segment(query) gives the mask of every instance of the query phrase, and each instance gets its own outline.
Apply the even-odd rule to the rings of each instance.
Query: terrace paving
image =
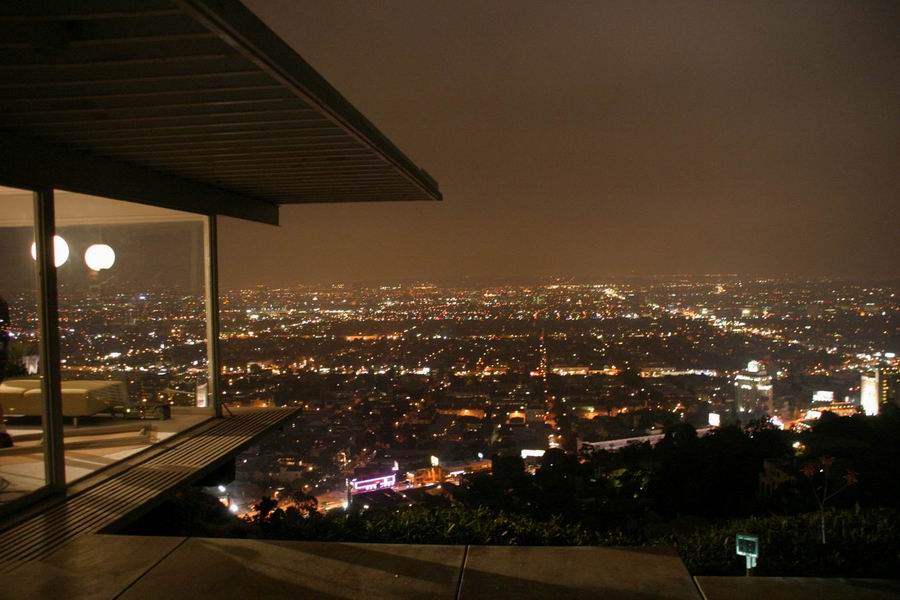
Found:
[[[13,571],[0,575],[0,598],[66,600],[105,599],[139,600],[165,598],[296,598],[329,600],[360,599],[545,599],[558,600],[596,598],[615,600],[659,600],[830,599],[878,600],[900,597],[900,582],[881,580],[751,577],[691,577],[672,548],[535,547],[374,544],[170,537],[153,537],[95,534],[78,539],[40,560],[26,562]]]
[[[638,600],[662,599],[697,600],[698,594],[690,575],[673,548],[539,547],[508,546],[470,546],[464,571],[460,597],[464,600],[486,598],[514,598],[518,600],[578,598],[600,598]]]
[[[19,568],[0,577],[0,598],[44,599],[119,598],[130,600],[180,597],[203,598],[292,597],[324,599],[503,598],[573,598],[600,597],[614,599],[700,599],[695,586],[678,557],[669,549],[522,547],[477,547],[434,545],[369,544],[197,538],[120,536],[97,534],[80,539],[41,560],[23,563]]]
[[[42,598],[74,600],[108,598],[114,598],[179,546],[184,538],[170,537],[136,537],[98,534],[82,537],[64,546],[44,559],[25,563],[14,571],[0,575],[0,598]]]
[[[166,598],[175,590],[190,591],[190,597],[224,599],[257,597],[343,599],[454,598],[465,550],[463,546],[420,546],[385,544],[359,544],[194,538],[186,541],[131,587],[121,598],[129,600]]]
[[[776,577],[725,577],[699,576],[695,579],[705,600],[754,600],[762,597],[768,600],[792,600],[796,599],[833,600],[884,600],[900,598],[900,580],[825,578]]]

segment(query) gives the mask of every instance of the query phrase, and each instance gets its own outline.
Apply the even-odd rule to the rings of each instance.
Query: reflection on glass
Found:
[[[45,485],[43,406],[39,341],[37,264],[29,252],[34,240],[33,194],[29,191],[0,187],[0,512],[12,502]]]
[[[204,259],[204,220],[200,216],[143,205],[64,192],[56,192],[56,231],[69,247],[69,260],[58,268],[62,401],[65,437],[66,477],[69,482],[128,456],[208,418],[212,411],[208,399]]]

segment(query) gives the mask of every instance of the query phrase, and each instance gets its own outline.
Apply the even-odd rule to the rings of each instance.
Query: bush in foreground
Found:
[[[825,514],[828,543],[823,545],[820,540],[819,513],[810,513],[787,517],[779,516],[753,517],[700,528],[689,534],[671,537],[690,572],[695,575],[738,575],[744,572],[743,559],[735,556],[735,536],[739,533],[757,534],[760,538],[761,556],[755,573],[759,575],[782,576],[855,577],[895,577],[900,570],[900,513],[892,509],[860,509],[828,510]]]
[[[556,517],[547,521],[538,521],[519,515],[494,512],[488,509],[451,507],[440,509],[416,508],[399,512],[332,513],[325,516],[316,515],[306,519],[292,510],[281,513],[274,513],[264,522],[258,524],[251,535],[280,539],[342,541],[381,543],[505,545],[595,545],[598,537],[577,524],[569,524]]]
[[[829,544],[821,544],[818,512],[788,517],[778,516],[754,517],[697,526],[687,533],[662,532],[627,534],[616,531],[589,531],[579,524],[568,524],[557,518],[539,522],[524,516],[493,512],[487,509],[454,507],[440,510],[416,509],[395,513],[332,514],[324,517],[305,518],[290,511],[274,516],[254,528],[249,535],[282,539],[424,544],[545,545],[592,545],[611,546],[674,545],[691,573],[695,575],[741,575],[744,571],[744,559],[735,555],[735,538],[738,533],[757,534],[760,538],[762,554],[755,574],[778,576],[859,577],[895,577],[900,570],[900,513],[891,509],[851,509],[826,511]]]
[[[735,555],[735,536],[739,533],[757,534],[761,541],[761,556],[755,574],[774,576],[860,577],[894,578],[900,570],[900,511],[884,508],[833,509],[826,511],[827,544],[821,544],[818,512],[791,516],[768,516],[695,524],[689,531],[677,533],[658,529],[634,533],[589,530],[579,523],[568,523],[559,518],[543,520],[481,508],[454,507],[437,509],[415,508],[398,512],[354,512],[334,511],[324,516],[314,511],[307,516],[295,509],[276,509],[249,522],[232,517],[217,501],[194,497],[202,492],[182,492],[175,501],[181,508],[165,505],[130,528],[128,533],[189,535],[295,540],[384,543],[557,546],[588,545],[619,546],[674,545],[692,575],[741,575],[744,571],[743,558]]]

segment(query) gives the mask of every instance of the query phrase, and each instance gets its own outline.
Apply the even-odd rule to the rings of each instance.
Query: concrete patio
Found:
[[[899,583],[881,580],[718,577],[691,577],[672,548],[535,547],[410,545],[306,542],[170,537],[144,537],[94,534],[79,539],[41,560],[24,563],[14,571],[0,575],[0,597],[31,599],[83,599],[232,598],[377,599],[550,599],[557,600],[595,598],[630,600],[712,600],[764,598],[771,600],[809,598],[817,600],[844,599],[881,600],[900,596]]]
[[[827,578],[776,577],[701,577],[695,578],[705,600],[754,600],[760,598],[767,600],[786,600],[803,599],[826,600],[883,600],[900,598],[900,580]]]
[[[14,598],[91,599],[105,598],[142,599],[174,597],[210,598],[284,597],[334,599],[467,598],[546,598],[675,599],[696,600],[700,597],[692,579],[675,553],[669,549],[564,548],[552,547],[488,547],[300,542],[196,538],[97,535],[82,538],[40,561],[32,561],[0,577],[0,590]]]

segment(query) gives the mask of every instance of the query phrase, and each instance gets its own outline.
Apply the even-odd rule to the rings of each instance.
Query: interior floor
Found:
[[[208,412],[190,408],[172,407],[170,420],[127,420],[109,415],[100,415],[78,418],[77,428],[70,418],[64,428],[65,444],[65,470],[67,482],[73,482],[111,464],[115,463],[207,420],[212,417]],[[36,419],[8,419],[6,425],[14,443],[13,448],[0,450],[0,506],[17,499],[42,487],[45,481],[43,446],[30,440],[17,444],[15,438],[23,436],[27,439],[41,433],[40,421]]]

